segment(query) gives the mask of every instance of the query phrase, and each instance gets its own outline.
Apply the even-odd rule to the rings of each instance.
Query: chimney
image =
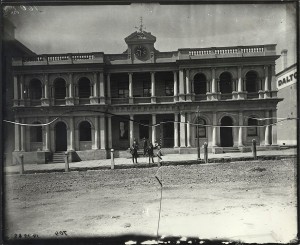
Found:
[[[283,49],[281,52],[282,60],[282,66],[283,70],[287,68],[287,54],[288,50],[287,49]]]

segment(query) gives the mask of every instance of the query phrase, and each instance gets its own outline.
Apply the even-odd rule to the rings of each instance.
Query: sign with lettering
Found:
[[[291,85],[297,82],[297,72],[296,68],[295,68],[290,71],[284,74],[283,74],[277,78],[277,86],[278,90],[279,90],[283,88]]]

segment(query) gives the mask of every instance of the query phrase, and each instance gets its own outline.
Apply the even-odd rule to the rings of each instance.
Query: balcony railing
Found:
[[[232,93],[224,93],[226,94],[221,94],[221,100],[228,100],[232,99]]]
[[[29,99],[28,103],[29,102],[28,104],[31,106],[41,106],[41,100],[39,99]]]
[[[207,95],[205,94],[196,94],[195,97],[195,101],[200,101],[207,100]]]
[[[174,102],[174,97],[172,96],[158,96],[156,99],[156,103],[170,103]]]
[[[111,104],[129,104],[129,98],[111,98]]]
[[[151,103],[151,97],[134,97],[134,103],[136,104]]]
[[[247,93],[247,99],[255,99],[259,98],[259,94],[256,92],[250,92],[252,93]]]
[[[66,100],[64,99],[55,99],[54,102],[55,105],[65,105],[66,104]]]
[[[90,104],[90,99],[88,98],[79,98],[79,104],[83,105],[84,104]]]

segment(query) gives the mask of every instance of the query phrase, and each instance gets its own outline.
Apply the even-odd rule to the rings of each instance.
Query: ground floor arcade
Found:
[[[156,140],[163,148],[174,149],[191,149],[197,147],[197,140],[201,147],[206,141],[210,150],[215,153],[219,153],[218,149],[225,147],[236,147],[240,148],[251,146],[252,140],[255,139],[258,145],[263,146],[277,145],[277,130],[271,118],[276,118],[276,110],[246,111],[239,111],[197,112],[188,111],[147,113],[142,112],[131,114],[100,114],[71,115],[57,118],[53,117],[34,117],[20,118],[15,121],[26,124],[32,124],[37,126],[29,126],[15,125],[15,145],[14,158],[17,158],[18,154],[23,153],[25,162],[28,161],[40,163],[51,161],[51,155],[56,152],[69,152],[76,155],[75,159],[88,160],[105,158],[109,157],[110,149],[126,152],[136,138],[142,148],[143,137],[154,144]],[[259,120],[264,117],[267,120]]]

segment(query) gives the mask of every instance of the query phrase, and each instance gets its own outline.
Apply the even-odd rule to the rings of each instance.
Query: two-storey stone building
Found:
[[[15,157],[23,151],[25,162],[43,162],[56,158],[56,152],[68,151],[73,161],[79,158],[83,160],[107,158],[111,148],[116,149],[116,156],[124,154],[135,138],[139,141],[144,137],[153,142],[161,139],[162,146],[170,152],[195,152],[199,135],[200,146],[206,141],[213,152],[222,152],[225,147],[233,147],[241,150],[250,145],[255,138],[260,146],[265,147],[276,145],[276,126],[270,126],[276,119],[261,121],[252,118],[267,118],[276,117],[276,105],[281,100],[277,98],[275,74],[276,45],[272,44],[268,45],[179,49],[171,52],[161,52],[155,49],[156,36],[141,29],[125,38],[127,50],[120,54],[89,53],[73,54],[39,55],[28,57],[17,57],[13,58],[14,78],[14,103],[15,121],[28,124],[51,124],[41,127],[15,126]],[[197,133],[195,124],[200,124]]]

